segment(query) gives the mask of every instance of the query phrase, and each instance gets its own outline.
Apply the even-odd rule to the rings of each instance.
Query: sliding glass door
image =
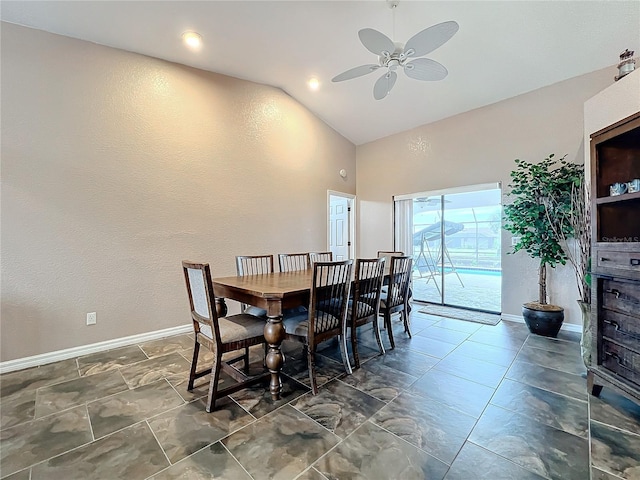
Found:
[[[498,185],[493,184],[435,192],[396,197],[396,248],[411,253],[414,259],[413,284],[413,296],[414,300],[484,311],[501,312],[501,246],[500,242],[501,226],[501,191]]]

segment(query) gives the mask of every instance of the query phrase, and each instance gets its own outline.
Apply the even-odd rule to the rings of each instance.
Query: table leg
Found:
[[[285,336],[285,330],[282,321],[282,316],[268,316],[264,331],[264,336],[269,348],[266,358],[266,365],[271,374],[270,388],[270,392],[273,400],[279,400],[282,387],[280,375],[280,371],[284,363],[284,356],[281,350],[281,344]]]

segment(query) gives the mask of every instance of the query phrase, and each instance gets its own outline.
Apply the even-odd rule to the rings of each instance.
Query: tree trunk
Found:
[[[541,262],[539,270],[539,302],[542,306],[547,304],[546,277],[546,263]]]

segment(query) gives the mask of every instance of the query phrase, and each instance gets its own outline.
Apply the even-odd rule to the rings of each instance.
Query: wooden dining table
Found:
[[[270,382],[270,394],[274,400],[279,399],[282,387],[280,372],[284,362],[284,357],[280,347],[285,337],[285,329],[282,323],[283,313],[285,309],[309,305],[309,300],[313,273],[313,269],[308,270],[255,275],[222,277],[213,279],[214,292],[222,304],[221,308],[225,308],[224,299],[229,299],[262,308],[267,311],[267,319],[264,330],[264,336],[268,346],[268,351],[266,357],[266,365],[271,375]]]
[[[230,299],[242,303],[262,308],[267,311],[267,319],[264,330],[264,336],[268,346],[268,350],[265,361],[271,375],[270,384],[270,393],[274,400],[279,399],[282,386],[280,372],[284,363],[284,356],[281,349],[281,344],[285,337],[285,329],[282,322],[284,310],[303,306],[308,308],[313,275],[313,268],[305,270],[286,272],[276,272],[267,274],[221,277],[212,279],[217,302],[221,311],[226,312],[227,308],[224,299]],[[388,282],[390,270],[390,262],[386,262],[384,270],[384,283]]]

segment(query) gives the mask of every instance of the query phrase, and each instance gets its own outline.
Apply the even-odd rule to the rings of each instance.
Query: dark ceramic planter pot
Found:
[[[552,337],[556,337],[562,325],[564,318],[564,309],[560,308],[557,310],[540,310],[528,307],[523,305],[522,311],[525,322],[531,333],[543,336]]]

